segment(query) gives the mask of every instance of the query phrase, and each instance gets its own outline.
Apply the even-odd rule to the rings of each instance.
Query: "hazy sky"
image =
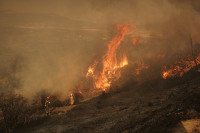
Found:
[[[27,12],[49,13],[54,14],[65,16],[75,20],[80,20],[98,23],[105,23],[109,22],[114,23],[119,23],[126,20],[131,20],[137,23],[142,23],[158,21],[162,20],[166,20],[171,14],[175,14],[179,13],[183,10],[191,10],[200,11],[200,0],[0,0],[0,9],[5,10],[13,10]]]

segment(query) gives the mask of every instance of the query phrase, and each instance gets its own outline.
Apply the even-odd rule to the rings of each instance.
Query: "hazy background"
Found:
[[[190,47],[190,36],[192,37],[194,45],[200,43],[200,0],[128,0],[124,1],[120,0],[38,0],[31,1],[23,0],[0,0],[0,59],[1,63],[0,68],[0,90],[6,90],[9,88],[14,88],[25,96],[30,97],[36,92],[42,89],[47,89],[52,92],[57,91],[61,92],[65,95],[67,95],[80,78],[86,74],[88,66],[93,64],[94,59],[99,62],[97,69],[101,70],[102,65],[101,60],[107,49],[106,44],[116,35],[117,29],[114,24],[131,21],[137,26],[136,30],[122,42],[121,53],[124,52],[126,45],[127,59],[131,62],[141,58],[151,58],[159,54],[173,55],[175,53],[183,52]],[[141,42],[135,49],[132,45],[131,38],[133,34],[141,35]]]

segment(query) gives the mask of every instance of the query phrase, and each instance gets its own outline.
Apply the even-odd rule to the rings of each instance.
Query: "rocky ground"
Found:
[[[22,127],[8,132],[44,133],[51,133],[55,132],[62,133],[76,133],[78,132],[85,133],[157,133],[195,133],[200,132],[200,83],[200,76],[194,72],[191,73],[180,78],[153,81],[139,85],[131,85],[120,90],[109,93],[104,93],[101,95],[80,103],[76,105],[53,108],[51,108],[51,116],[45,116],[44,110],[39,111],[32,116],[33,120],[26,127]]]

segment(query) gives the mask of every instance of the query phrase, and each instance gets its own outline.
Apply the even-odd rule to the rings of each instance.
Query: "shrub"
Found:
[[[54,107],[61,107],[62,106],[62,102],[59,100],[61,96],[61,94],[59,93],[55,93],[51,95],[50,94],[50,98],[51,106]]]
[[[62,95],[62,94],[58,92],[52,93],[51,93],[46,89],[41,89],[41,90],[37,92],[35,96],[33,101],[33,105],[40,105],[42,109],[43,109],[47,108],[45,106],[45,102],[47,98],[48,95],[50,98],[51,105],[49,106],[54,107],[59,107],[63,106],[63,104],[60,99]]]
[[[83,95],[80,93],[76,92],[75,94],[74,92],[74,103],[76,104],[83,100]]]
[[[3,130],[10,130],[15,128],[19,125],[23,125],[27,123],[28,123],[29,119],[28,114],[29,109],[27,103],[27,99],[25,99],[22,95],[16,94],[12,91],[11,91],[7,94],[6,94],[2,92],[0,94],[0,110],[2,111],[3,115],[4,118],[2,123],[1,124],[1,128],[0,133],[2,129]]]

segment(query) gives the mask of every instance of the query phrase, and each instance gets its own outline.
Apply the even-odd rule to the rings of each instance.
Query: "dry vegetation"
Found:
[[[0,132],[13,130],[18,127],[24,126],[28,124],[30,124],[30,122],[34,121],[34,118],[30,117],[34,114],[41,111],[42,109],[42,113],[45,114],[44,108],[45,108],[44,104],[46,99],[46,96],[49,94],[44,90],[37,94],[37,96],[32,101],[28,101],[26,98],[19,94],[17,94],[13,91],[9,91],[9,93],[1,92],[0,95],[0,111],[1,109],[0,118]],[[59,99],[61,94],[57,93],[53,93],[55,94],[50,95],[51,101],[51,107],[60,107],[66,105],[70,105],[70,101],[71,100],[67,99],[64,101],[60,101]],[[79,100],[83,98],[82,97],[80,94],[76,93],[74,94],[75,100],[75,101],[77,104]]]
[[[126,92],[130,92],[134,95],[136,95],[132,92],[135,88],[138,92],[142,89],[147,87],[146,92],[142,93],[154,92],[157,96],[157,101],[149,101],[145,103],[149,109],[161,104],[161,100],[159,100],[162,95],[160,91],[164,90],[165,91],[169,88],[175,86],[179,86],[183,91],[188,92],[187,87],[183,87],[182,84],[187,84],[187,86],[190,86],[190,80],[198,76],[198,72],[193,71],[198,69],[198,67],[193,69],[188,73],[184,74],[182,78],[174,77],[166,79],[162,79],[162,66],[171,64],[171,58],[175,58],[174,56],[170,57],[166,57],[163,59],[151,59],[141,60],[141,64],[143,63],[148,66],[148,69],[144,68],[139,71],[140,74],[136,74],[135,71],[138,67],[137,65],[133,64],[128,65],[121,69],[121,78],[113,83],[109,89],[98,97],[94,98],[93,100],[87,101],[81,104],[77,104],[85,98],[91,97],[93,95],[92,91],[94,90],[94,79],[90,77],[83,77],[80,83],[76,85],[73,89],[75,104],[79,105],[71,109],[72,110],[65,115],[71,119],[75,115],[79,114],[78,117],[82,114],[93,114],[93,117],[96,117],[95,112],[107,113],[108,110],[114,111],[118,111],[129,110],[133,103],[138,105],[131,109],[138,114],[142,114],[143,110],[141,106],[145,106],[143,104],[142,96],[141,95],[136,98],[131,95],[127,96],[127,97],[122,95],[127,95]],[[0,101],[0,108],[2,112],[2,117],[5,118],[0,120],[1,124],[0,131],[14,130],[26,125],[27,127],[31,127],[31,125],[38,125],[36,123],[42,123],[47,121],[47,117],[36,118],[30,117],[34,114],[39,113],[44,113],[44,103],[47,96],[50,96],[52,111],[56,107],[60,107],[70,105],[70,101],[69,98],[64,101],[60,101],[61,93],[51,93],[46,90],[48,89],[41,89],[35,96],[33,100],[30,102],[25,98],[21,95],[17,94],[13,91],[7,92],[1,92]],[[179,59],[184,60],[192,60],[191,57],[194,56],[194,57],[198,54],[192,55],[189,59],[187,54],[185,57],[181,54],[175,57],[177,58],[175,62]],[[178,98],[177,92],[172,92],[168,97],[168,99],[177,95]],[[138,131],[146,131],[147,126],[143,125]],[[14,74],[11,74],[7,73],[2,79],[11,75],[17,80]],[[131,129],[136,125],[132,124],[127,127]],[[15,74],[16,69],[14,69],[17,65],[11,69],[15,70],[10,72]],[[13,80],[9,80],[10,84],[11,84]],[[194,129],[194,132],[198,132],[198,130]],[[7,88],[11,88],[11,86],[7,86]],[[4,84],[3,80],[0,81]],[[176,119],[179,120],[180,116]],[[17,88],[14,85],[13,88]],[[79,92],[81,89],[81,93]],[[165,109],[161,110],[164,111]]]
[[[2,92],[0,95],[0,108],[2,112],[3,118],[4,118],[3,121],[1,119],[1,127],[0,131],[6,130],[10,130],[15,128],[20,125],[25,125],[30,121],[29,118],[32,112],[32,108],[27,105],[27,99],[26,99],[22,96],[14,93],[14,92],[11,91],[7,94],[6,94]]]

